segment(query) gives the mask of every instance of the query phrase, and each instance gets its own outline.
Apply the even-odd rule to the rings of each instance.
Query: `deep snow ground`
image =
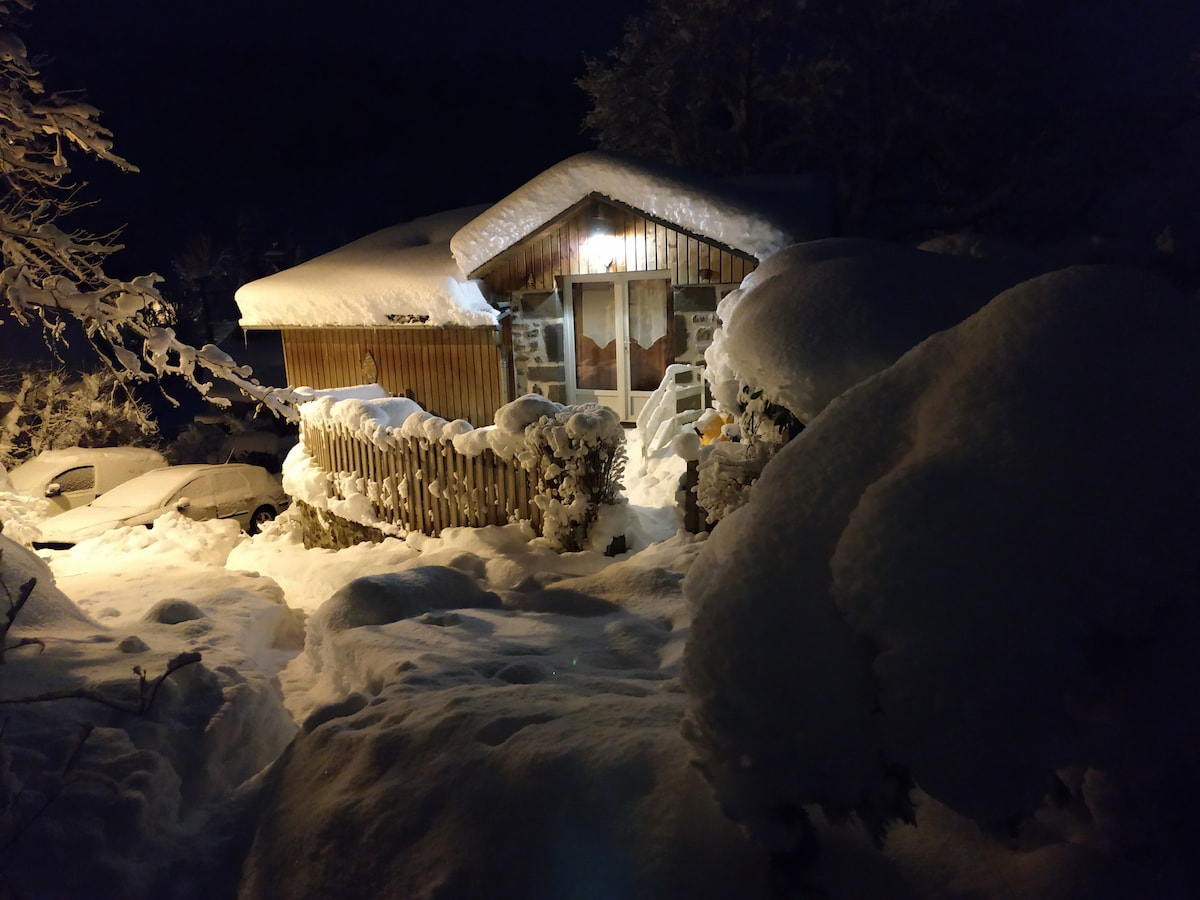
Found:
[[[1085,900],[1194,895],[1195,686],[1197,481],[1195,306],[1157,279],[1116,269],[1076,268],[1022,283],[911,350],[874,344],[870,327],[841,337],[839,360],[866,350],[864,378],[814,414],[810,427],[768,463],[748,502],[706,538],[676,534],[671,473],[654,484],[630,466],[632,552],[615,560],[590,552],[556,555],[517,525],[307,552],[286,520],[251,541],[222,525],[165,517],[154,530],[117,533],[43,560],[1,536],[8,591],[31,575],[39,585],[15,632],[46,639],[46,650],[15,649],[0,676],[0,699],[68,689],[86,698],[10,706],[4,729],[2,884],[12,896],[175,897],[783,897]],[[183,651],[204,655],[171,677],[145,716],[112,709],[138,700],[134,664],[153,677]],[[841,277],[850,293],[792,308],[791,334],[812,337],[803,317],[847,302],[870,313],[893,292],[864,293]],[[876,274],[877,249],[861,243],[845,265]],[[831,826],[821,809],[879,825],[878,849],[853,819]],[[779,368],[781,390],[820,373]],[[785,289],[801,272],[748,287]],[[916,825],[894,820],[910,796]],[[810,820],[818,841],[795,845]],[[748,843],[735,818],[765,842]]]
[[[661,498],[674,486],[670,469],[656,485],[631,464],[634,501],[645,504],[640,527],[662,540],[616,560],[589,553],[559,555],[531,543],[520,526],[460,531],[339,551],[304,550],[285,522],[252,540],[219,523],[193,523],[178,516],[50,555],[60,595],[33,554],[5,543],[39,579],[38,599],[20,632],[47,638],[47,651],[14,650],[0,679],[26,693],[79,684],[113,695],[134,696],[133,664],[156,676],[175,653],[197,649],[204,660],[173,675],[146,716],[128,715],[83,699],[18,707],[5,731],[16,785],[26,785],[10,809],[18,838],[0,860],[11,896],[216,897],[771,897],[771,860],[721,814],[679,731],[686,703],[678,680],[691,617],[680,588],[705,540],[676,533]],[[823,853],[804,879],[836,898],[1133,897],[1146,888],[1143,872],[1103,867],[1103,884],[1086,874],[1087,848],[1053,845],[1020,849],[917,793],[918,827],[895,826],[881,854],[856,827],[821,825]],[[326,631],[303,647],[298,616],[315,618],[324,600],[358,576],[377,573],[399,581],[427,566],[449,566],[474,583],[470,598],[492,593],[501,605],[429,612],[383,624]],[[95,725],[77,753],[81,721]]]

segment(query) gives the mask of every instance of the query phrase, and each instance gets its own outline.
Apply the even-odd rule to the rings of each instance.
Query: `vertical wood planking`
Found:
[[[500,369],[498,356],[492,350],[494,346],[494,334],[479,332],[476,337],[476,354],[481,372],[481,388],[480,395],[483,400],[483,406],[479,409],[480,421],[483,426],[493,424],[495,413],[500,405],[501,394],[499,388]]]
[[[515,459],[497,457],[490,448],[471,458],[455,451],[452,443],[390,435],[386,447],[379,447],[352,434],[348,428],[336,423],[319,428],[303,427],[303,440],[314,460],[329,474],[346,473],[365,480],[378,498],[371,503],[379,518],[407,530],[435,535],[449,527],[478,526],[528,520],[536,533],[542,534],[544,517],[534,501],[538,488],[537,474],[525,471]],[[428,488],[435,480],[441,485],[440,496],[434,496]],[[407,499],[401,499],[402,484],[407,484]],[[333,493],[344,500],[339,490]]]
[[[399,501],[402,513],[401,521],[405,529],[411,531],[420,531],[415,514],[416,503],[413,491],[413,471],[408,451],[409,438],[402,437],[397,439],[396,454],[400,478],[405,486],[403,499]]]
[[[489,387],[491,381],[485,347],[481,341],[473,340],[470,349],[471,367],[476,379],[473,383],[475,387],[471,399],[471,420],[478,428],[490,424],[494,400]]]

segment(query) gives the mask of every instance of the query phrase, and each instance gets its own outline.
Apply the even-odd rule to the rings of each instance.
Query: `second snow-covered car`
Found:
[[[44,497],[50,502],[49,515],[54,515],[86,504],[117,485],[148,471],[165,467],[169,464],[162,454],[152,449],[133,447],[106,447],[102,448],[75,448],[46,450],[8,472],[15,492],[29,497]]]
[[[288,500],[279,479],[262,467],[245,464],[199,464],[172,466],[147,472],[113,488],[85,506],[70,510],[47,520],[42,526],[42,538],[34,543],[35,547],[64,548],[122,526],[149,525],[164,513],[175,511],[195,520],[235,519],[243,529],[252,534],[286,507]]]

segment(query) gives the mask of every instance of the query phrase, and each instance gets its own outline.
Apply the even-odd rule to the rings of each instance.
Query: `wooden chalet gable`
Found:
[[[484,280],[493,293],[502,295],[525,290],[554,290],[564,276],[637,272],[669,272],[674,285],[735,284],[756,267],[758,261],[749,254],[697,236],[602,195],[592,194],[568,209],[534,233],[469,274],[471,278]],[[588,252],[587,241],[602,229],[612,238],[612,260],[605,266]]]

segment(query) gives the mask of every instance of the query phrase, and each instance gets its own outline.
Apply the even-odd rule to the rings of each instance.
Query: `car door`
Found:
[[[192,479],[173,494],[168,503],[168,508],[178,511],[185,516],[194,520],[201,521],[217,517],[216,482],[215,476],[208,474],[201,474]],[[185,500],[187,505],[180,506]]]
[[[248,527],[254,501],[253,490],[245,474],[236,467],[214,473],[216,505],[218,518],[236,518],[244,528]]]

